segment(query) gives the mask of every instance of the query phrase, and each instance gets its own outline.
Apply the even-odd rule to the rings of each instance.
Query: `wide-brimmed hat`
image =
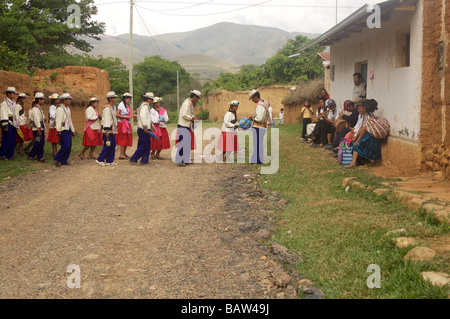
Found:
[[[60,99],[61,98],[59,94],[55,93],[53,94],[47,98],[51,99]]]
[[[35,94],[34,99],[44,99],[46,98],[44,94],[42,92],[38,92],[36,93]]]
[[[133,96],[129,93],[125,93],[121,96],[124,98],[132,98]]]
[[[257,89],[252,89],[254,90],[250,91],[249,96],[249,100],[251,100],[255,95],[255,94],[259,92]]]
[[[156,98],[154,97],[154,93],[152,92],[148,92],[144,95],[142,96],[145,98],[154,100],[152,99]]]
[[[157,103],[162,102],[162,98],[158,97],[155,97],[153,101],[155,102],[153,103]]]
[[[16,93],[17,94],[18,93],[15,88],[16,87],[8,87],[6,90],[7,93]]]
[[[110,91],[112,92],[108,92],[106,96],[106,98],[116,98],[118,97],[114,91]]]
[[[72,99],[73,99],[72,95],[71,97],[69,93],[65,93],[61,95],[60,98],[61,100]]]
[[[95,97],[91,97],[89,100],[89,102],[92,102],[99,101],[99,99]]]
[[[202,93],[200,91],[196,90],[192,90],[191,92],[190,90],[190,93],[195,95],[200,98],[202,98]]]
[[[229,102],[229,105],[239,105],[240,103],[240,102],[236,100],[232,100],[234,101]]]
[[[25,93],[21,93],[17,96],[20,98],[28,98],[28,97]]]

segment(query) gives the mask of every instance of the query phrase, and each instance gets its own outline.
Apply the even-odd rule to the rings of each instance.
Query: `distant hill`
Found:
[[[207,27],[187,32],[158,35],[153,37],[138,35],[134,35],[133,44],[133,62],[138,63],[143,61],[146,56],[161,55],[165,58],[172,60],[178,60],[183,67],[191,73],[200,73],[202,78],[216,78],[222,71],[229,72],[237,71],[240,65],[249,64],[261,65],[285,45],[288,39],[292,39],[301,33],[289,32],[274,28],[249,25],[243,25],[224,22]],[[90,38],[82,38],[94,46],[90,54],[108,57],[119,57],[126,66],[129,62],[128,34],[116,36],[105,35],[100,36],[101,42]],[[312,38],[318,35],[312,34],[301,34]]]

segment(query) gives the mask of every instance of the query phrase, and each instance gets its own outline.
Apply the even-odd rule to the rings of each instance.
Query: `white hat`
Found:
[[[235,100],[232,101],[228,104],[233,105],[238,105],[241,103],[239,101]]]
[[[17,96],[23,98],[27,98],[28,97],[25,93],[21,93]]]
[[[191,92],[190,90],[190,93],[195,95],[200,98],[202,98],[202,95],[200,91],[196,90],[192,90]]]
[[[49,99],[60,99],[60,95],[56,93],[52,94],[50,97],[49,95]]]
[[[254,97],[257,92],[258,94],[258,90],[257,89],[253,89],[249,94],[249,100],[250,100]]]
[[[157,103],[162,101],[162,98],[158,97],[155,97],[154,99],[154,103]]]
[[[112,92],[108,92],[106,96],[106,98],[116,98],[118,97],[114,91],[110,91]]]
[[[62,100],[69,99],[73,99],[72,95],[71,97],[69,93],[65,93],[61,95],[60,98]]]
[[[46,98],[44,94],[42,92],[38,92],[36,93],[35,94],[34,99],[44,99]]]
[[[127,97],[132,98],[132,95],[130,93],[126,93],[121,96],[123,97]]]
[[[94,97],[93,97],[89,99],[89,102],[92,102],[99,101],[98,98]]]
[[[152,99],[153,101],[154,97],[154,93],[152,92],[148,92],[142,97],[150,99]]]
[[[15,88],[16,87],[8,87],[6,91],[8,93],[16,93],[17,94],[18,93]]]

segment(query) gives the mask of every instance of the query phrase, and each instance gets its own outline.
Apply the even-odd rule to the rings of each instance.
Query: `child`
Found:
[[[229,108],[228,112],[224,115],[224,122],[222,126],[222,133],[219,138],[218,145],[218,149],[223,152],[222,155],[224,164],[227,160],[227,154],[233,152],[237,152],[239,148],[237,135],[236,130],[239,126],[237,116],[237,111],[240,103],[234,99],[233,101],[229,103]]]
[[[278,125],[284,125],[284,110],[283,107],[280,111]]]
[[[309,99],[305,100],[304,106],[301,111],[301,115],[303,118],[302,138],[302,143],[305,142],[307,142],[306,136],[307,130],[307,126],[312,123],[312,119],[314,115],[314,113],[311,108],[311,103]]]

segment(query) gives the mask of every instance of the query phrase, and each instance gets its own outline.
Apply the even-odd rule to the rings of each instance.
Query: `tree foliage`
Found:
[[[49,61],[67,56],[67,48],[74,48],[88,53],[93,47],[87,42],[82,40],[80,36],[86,36],[98,39],[97,35],[105,33],[105,23],[94,21],[90,18],[98,12],[93,0],[14,0],[10,1],[0,0],[0,42],[5,42],[8,48],[12,51],[28,57],[28,69],[33,70],[37,68],[49,68]],[[72,3],[80,6],[80,28],[70,28],[67,23],[73,12],[67,9]]]
[[[288,56],[298,53],[300,48],[311,40],[306,37],[300,35],[293,39],[289,40],[283,48],[273,56],[267,60],[265,64],[261,66],[249,65],[242,66],[240,72],[236,73],[223,73],[214,81],[209,81],[204,84],[204,91],[207,93],[219,89],[225,89],[231,91],[246,90],[257,87],[266,85],[285,84],[294,84],[307,80],[311,80],[319,78],[323,76],[322,59],[316,54],[320,52],[324,49],[317,45],[313,46],[302,52],[301,56],[294,58],[288,58]]]

